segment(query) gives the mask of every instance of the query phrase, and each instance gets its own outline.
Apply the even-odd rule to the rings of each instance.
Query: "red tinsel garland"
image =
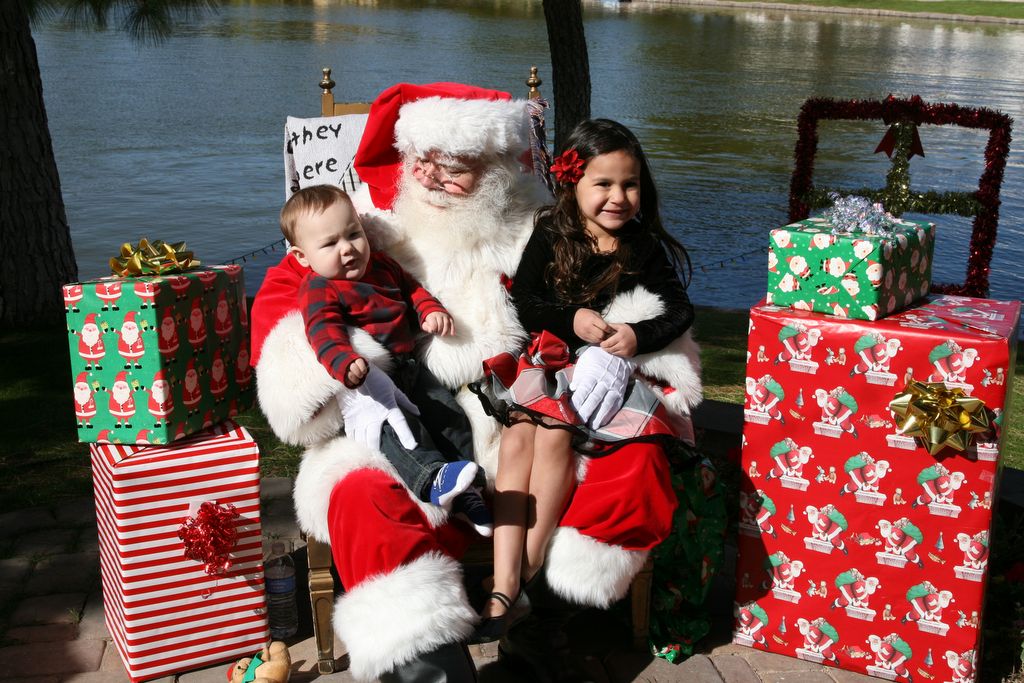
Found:
[[[233,505],[228,504],[223,506],[208,502],[203,502],[194,517],[190,517],[183,522],[178,532],[178,536],[184,543],[184,557],[202,563],[204,571],[210,575],[223,575],[233,566],[229,554],[236,546],[237,536],[234,521],[238,515]]]
[[[891,95],[882,101],[856,100],[841,101],[828,98],[810,98],[803,104],[798,120],[798,139],[795,150],[795,165],[791,181],[789,218],[791,222],[807,218],[811,208],[807,200],[814,188],[813,174],[818,142],[817,126],[819,120],[882,120],[887,123],[908,122],[916,125],[955,125],[967,128],[989,129],[990,133],[985,152],[985,168],[980,178],[977,191],[970,194],[980,207],[974,214],[975,218],[970,246],[966,279],[962,285],[946,284],[933,285],[932,290],[938,292],[983,297],[988,295],[990,263],[996,239],[1000,201],[1000,190],[1011,138],[1012,119],[1007,115],[985,108],[974,108],[942,103],[926,103],[918,96],[900,100]]]

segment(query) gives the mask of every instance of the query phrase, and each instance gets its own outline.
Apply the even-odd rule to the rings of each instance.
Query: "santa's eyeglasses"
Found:
[[[437,159],[417,157],[413,159],[412,168],[413,173],[430,179],[440,184],[457,183],[474,171],[469,165],[455,161],[449,162],[443,162]]]

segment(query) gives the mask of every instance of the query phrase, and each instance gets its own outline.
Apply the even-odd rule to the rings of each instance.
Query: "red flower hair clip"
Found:
[[[557,182],[568,184],[575,184],[583,177],[584,173],[583,168],[586,162],[579,155],[575,149],[565,150],[559,157],[557,157],[550,170],[554,175]]]

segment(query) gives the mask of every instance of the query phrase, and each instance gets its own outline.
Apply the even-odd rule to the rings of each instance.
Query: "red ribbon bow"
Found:
[[[224,506],[209,502],[203,502],[195,516],[187,518],[179,528],[178,536],[184,543],[184,556],[188,559],[201,562],[206,573],[212,576],[225,574],[233,564],[229,555],[236,545],[237,537],[234,521],[238,515],[233,505],[228,504]]]
[[[578,153],[574,148],[566,151],[556,158],[550,169],[558,183],[575,184],[583,177],[584,173],[583,168],[586,162],[580,158]]]

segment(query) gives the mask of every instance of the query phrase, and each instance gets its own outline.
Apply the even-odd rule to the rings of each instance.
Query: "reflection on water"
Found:
[[[184,26],[161,46],[136,46],[119,33],[76,31],[56,21],[35,28],[49,117],[81,276],[98,276],[121,242],[145,237],[187,241],[203,260],[215,264],[277,240],[276,216],[283,197],[282,130],[286,115],[316,116],[320,67],[331,65],[341,99],[367,100],[392,82],[452,80],[500,88],[522,96],[529,65],[538,65],[551,93],[546,31],[540,3],[524,0],[497,2],[268,1],[231,3],[217,14]],[[1005,65],[1024,63],[1024,28],[797,13],[632,5],[588,4],[585,11],[593,84],[593,115],[615,118],[634,128],[652,159],[668,223],[687,245],[698,268],[691,291],[696,302],[741,307],[752,305],[764,288],[764,255],[753,252],[767,242],[766,231],[786,221],[796,117],[803,100],[813,96],[878,99],[890,94],[995,108],[1024,121],[1024,74]],[[886,126],[876,123],[827,122],[822,125],[817,181],[851,188],[882,185],[888,159],[872,153]],[[916,189],[971,190],[978,184],[986,133],[926,126],[920,131],[927,157],[911,160]],[[1024,261],[1024,164],[1019,143],[1010,155],[1003,187],[1000,234],[991,278],[993,297],[1022,298],[1024,278],[1012,265]],[[935,279],[962,282],[971,221],[938,216],[939,232]],[[279,253],[246,263],[250,292]]]

